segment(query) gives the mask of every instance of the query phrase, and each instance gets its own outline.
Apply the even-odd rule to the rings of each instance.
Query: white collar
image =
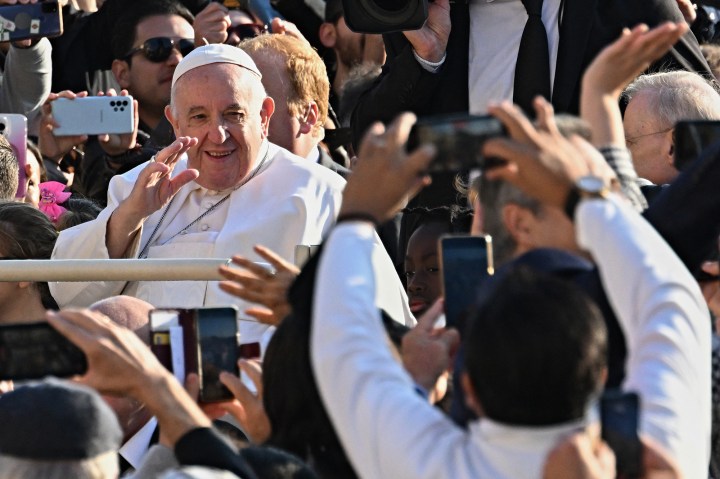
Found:
[[[308,155],[305,158],[313,163],[318,163],[320,160],[320,155],[319,146],[315,146],[317,147],[312,148]]]
[[[152,437],[157,425],[156,417],[152,417],[145,425],[122,446],[118,452],[136,471],[139,468],[149,448]]]

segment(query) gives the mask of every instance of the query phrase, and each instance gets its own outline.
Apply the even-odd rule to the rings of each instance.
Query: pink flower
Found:
[[[70,198],[71,194],[70,192],[64,192],[65,185],[59,182],[53,181],[49,181],[40,184],[40,199],[38,207],[44,213],[54,222],[67,210],[60,205]]]

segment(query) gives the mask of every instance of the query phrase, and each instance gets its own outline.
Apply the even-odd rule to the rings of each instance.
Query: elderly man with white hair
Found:
[[[248,55],[235,47],[214,44],[196,49],[179,63],[172,78],[171,104],[165,109],[178,140],[155,155],[154,160],[112,180],[108,194],[108,206],[96,220],[61,232],[52,258],[227,258],[237,254],[256,260],[253,245],[263,244],[291,262],[297,244],[318,244],[335,220],[340,204],[344,180],[333,172],[294,155],[267,140],[269,122],[274,110],[274,101],[265,94],[259,70]],[[239,300],[224,293],[216,282],[108,282],[56,283],[51,286],[52,294],[61,306],[86,306],[102,298],[120,294],[135,296],[159,307],[192,307],[237,304]],[[241,325],[241,343],[258,341],[267,327],[243,321]]]

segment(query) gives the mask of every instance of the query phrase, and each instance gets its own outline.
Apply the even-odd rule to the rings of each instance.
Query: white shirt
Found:
[[[153,416],[141,429],[126,442],[122,446],[118,452],[136,471],[139,468],[150,447],[150,442],[157,426],[157,419]]]
[[[316,284],[311,345],[311,359],[321,396],[347,455],[360,477],[367,478],[539,478],[549,446],[577,425],[561,425],[557,428],[542,428],[536,438],[528,443],[522,430],[484,420],[464,432],[414,392],[412,380],[385,347],[384,332],[377,309],[373,303],[377,283],[370,260],[373,227],[362,222],[337,225],[326,242]],[[710,324],[698,286],[669,247],[641,217],[621,201],[583,201],[577,210],[576,225],[580,243],[588,249],[600,265],[604,283],[627,337],[629,351],[627,388],[638,390],[642,399],[642,431],[664,444],[681,464],[686,477],[701,477],[708,472],[710,418]]]
[[[148,258],[229,258],[238,253],[255,261],[264,261],[251,250],[255,244],[263,244],[293,263],[295,246],[299,244],[319,244],[337,216],[345,180],[328,169],[296,156],[271,143],[267,166],[246,184],[233,191],[227,201],[183,234],[173,236],[228,193],[210,191],[192,182],[184,186],[177,194],[147,252]],[[250,304],[220,291],[217,281],[177,282],[136,282],[50,283],[51,293],[60,306],[85,307],[97,300],[122,293],[143,299],[158,307],[193,308],[203,306],[223,306],[236,304],[242,313]],[[128,196],[144,164],[125,174],[113,177],[108,192],[108,206],[95,220],[60,232],[52,258],[73,259],[93,258],[108,259],[105,241],[107,222],[118,204]],[[149,216],[126,255],[134,259],[145,246],[163,214],[163,209]],[[267,327],[251,321],[240,321],[241,343],[255,342],[261,338]],[[187,168],[187,160],[183,157],[175,168],[173,176]]]
[[[528,16],[521,0],[471,0],[469,7],[470,13],[469,71],[468,79],[469,112],[473,114],[486,114],[489,103],[505,100],[512,100],[515,69],[521,38]],[[558,21],[560,10],[560,0],[544,0],[542,10],[542,20],[547,32],[550,58],[550,77],[551,92],[554,80],[559,40],[559,28]]]

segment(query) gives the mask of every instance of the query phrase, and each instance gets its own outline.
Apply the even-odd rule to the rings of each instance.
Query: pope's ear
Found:
[[[269,136],[268,135],[269,123],[275,109],[274,100],[270,97],[266,97],[263,101],[260,112],[262,129],[265,137]]]

